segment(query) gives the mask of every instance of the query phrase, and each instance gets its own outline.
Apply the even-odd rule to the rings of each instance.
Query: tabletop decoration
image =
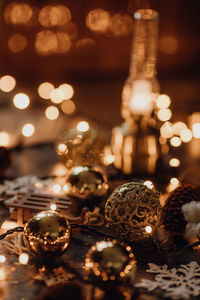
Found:
[[[192,260],[189,264],[183,264],[176,268],[169,269],[167,265],[159,266],[153,263],[149,263],[149,269],[146,270],[147,273],[157,274],[153,280],[146,279],[142,278],[141,282],[135,284],[135,287],[147,289],[149,292],[154,291],[158,288],[164,292],[164,297],[168,297],[172,299],[189,299],[194,296],[200,296],[200,267],[198,263]]]
[[[140,182],[131,182],[120,186],[116,188],[107,201],[105,207],[105,221],[107,225],[110,229],[114,230],[115,234],[121,238],[127,241],[141,241],[141,240],[149,237],[159,224],[160,222],[162,210],[159,200],[159,193],[155,189],[151,189],[142,183]]]
[[[89,279],[93,280],[95,284],[100,285],[105,285],[112,282],[118,282],[133,279],[136,271],[136,260],[130,246],[126,245],[123,243],[116,240],[106,240],[108,241],[103,240],[98,242],[90,248],[86,255],[85,260],[84,268]]]
[[[101,197],[106,195],[107,193],[108,187],[108,183],[106,174],[100,168],[87,166],[83,166],[77,166],[71,169],[69,173],[66,181],[68,186],[68,194],[75,197],[79,198],[83,200],[90,199],[97,197]]]
[[[70,227],[69,223],[65,217],[58,213],[54,211],[44,211],[37,214],[27,222],[24,229],[24,233],[25,241],[28,246],[30,250],[38,256],[46,257],[57,256],[61,254],[68,246],[70,241]]]

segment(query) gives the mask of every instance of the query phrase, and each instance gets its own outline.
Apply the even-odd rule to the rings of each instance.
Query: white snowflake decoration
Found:
[[[186,265],[180,265],[180,267],[176,269],[177,268],[168,269],[168,265],[159,266],[155,264],[151,263],[149,265],[149,269],[145,272],[153,273],[157,274],[154,281],[146,279],[142,279],[141,282],[136,284],[135,287],[146,288],[149,292],[159,288],[164,291],[166,297],[169,297],[173,299],[188,299],[192,296],[196,296],[200,295],[200,267],[198,263],[193,261]]]

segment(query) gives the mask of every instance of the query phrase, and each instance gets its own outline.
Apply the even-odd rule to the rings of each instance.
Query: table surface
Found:
[[[36,267],[38,267],[38,261],[33,257],[28,265],[24,266],[17,266],[16,264],[18,259],[16,255],[6,254],[7,258],[5,267],[10,270],[14,265],[15,269],[11,274],[8,280],[4,283],[0,282],[0,299],[5,300],[17,300],[54,299],[88,299],[125,299],[117,290],[118,285],[116,283],[116,288],[111,288],[106,292],[103,293],[98,289],[93,290],[93,285],[87,284],[78,277],[84,275],[83,266],[85,255],[89,248],[98,240],[102,239],[99,235],[94,235],[87,231],[82,230],[77,234],[74,233],[69,246],[63,255],[58,259],[51,262],[51,267],[62,265],[68,270],[73,271],[78,275],[68,284],[61,286],[48,287],[42,282],[33,280],[33,274],[36,274]],[[141,278],[153,279],[155,276],[144,272],[148,267],[148,263],[154,263],[160,265],[167,264],[170,268],[179,266],[181,264],[186,264],[194,260],[200,264],[200,257],[198,252],[191,249],[180,249],[187,243],[182,239],[171,238],[168,233],[164,232],[164,237],[168,239],[164,246],[159,248],[150,240],[146,242],[142,242],[134,245],[133,249],[137,259],[137,269],[134,283],[140,282]],[[6,174],[7,177],[12,178],[27,174],[35,174],[39,176],[47,176],[57,162],[57,158],[54,150],[51,145],[47,145],[40,148],[34,148],[26,149],[15,155],[15,159],[13,164]],[[132,299],[147,300],[165,299],[163,292],[159,290],[149,293],[143,289],[136,289],[132,288]],[[109,194],[121,183],[125,182],[124,178],[120,178],[115,177],[116,174],[112,173],[110,184]],[[8,216],[8,211],[1,202],[0,216],[1,224]],[[76,204],[72,206],[73,215],[79,215],[81,206]],[[191,168],[183,174],[187,178],[193,178]],[[104,206],[106,198],[101,201],[100,207]],[[92,202],[89,207],[92,209],[96,203]],[[107,231],[104,227],[97,229],[103,231]],[[199,299],[199,295],[198,297],[191,299]],[[198,169],[197,163],[195,168]],[[170,249],[166,250],[169,245]],[[30,158],[34,157],[34,161]]]

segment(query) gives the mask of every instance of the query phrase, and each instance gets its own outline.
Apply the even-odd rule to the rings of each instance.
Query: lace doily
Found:
[[[141,282],[136,284],[135,287],[145,288],[149,291],[153,291],[158,288],[164,291],[164,295],[173,299],[188,299],[192,296],[196,296],[200,295],[200,267],[198,263],[193,261],[186,265],[180,265],[180,267],[176,269],[177,268],[168,269],[168,265],[159,266],[155,264],[151,263],[149,265],[149,269],[146,270],[146,272],[153,273],[157,274],[154,281],[146,279],[142,279]]]

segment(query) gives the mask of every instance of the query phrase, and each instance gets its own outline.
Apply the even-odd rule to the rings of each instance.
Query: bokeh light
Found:
[[[33,124],[29,123],[28,123],[24,125],[22,129],[22,133],[25,137],[29,137],[33,135],[35,131],[35,128]]]
[[[53,89],[50,95],[50,98],[53,103],[57,104],[62,103],[62,102],[64,99],[64,93],[61,89],[57,88],[55,89]]]
[[[63,99],[66,100],[70,99],[72,98],[74,94],[74,90],[72,86],[70,84],[64,83],[60,85],[59,85],[58,89],[60,89],[63,93]]]
[[[60,4],[56,4],[58,5],[50,5],[44,6],[41,10],[39,14],[39,23],[44,27],[62,26],[71,21],[71,13],[68,7]]]
[[[47,119],[51,120],[55,120],[57,119],[59,115],[59,111],[57,107],[52,105],[53,106],[48,106],[45,111],[45,115]]]
[[[146,180],[143,184],[149,188],[152,189],[154,188],[153,182],[149,180]]]
[[[7,146],[9,145],[10,139],[9,134],[3,131],[0,131],[0,146],[8,147]]]
[[[37,33],[35,41],[35,48],[38,54],[43,55],[49,55],[56,52],[58,45],[56,34],[52,32],[49,30],[44,30]]]
[[[175,177],[174,177],[170,179],[170,183],[175,186],[178,186],[179,184],[179,180]]]
[[[152,227],[149,225],[145,227],[145,231],[148,233],[151,233],[152,231]]]
[[[56,204],[52,204],[51,203],[50,208],[52,211],[56,211],[57,208]]]
[[[58,143],[57,150],[60,154],[66,153],[68,150],[67,151],[67,146],[65,144],[61,143],[59,145]]]
[[[77,37],[78,33],[78,29],[76,23],[72,22],[70,22],[66,25],[65,26],[64,31],[67,33],[70,38],[71,39],[75,39]]]
[[[112,16],[111,19],[108,30],[112,35],[113,36],[117,36],[115,37],[122,36],[126,36],[130,34],[132,32],[133,28],[133,20],[131,16],[127,14],[123,14],[117,13]]]
[[[24,93],[19,93],[15,95],[13,99],[13,103],[15,107],[22,110],[27,108],[28,107],[30,103],[30,99],[29,99],[28,95],[27,95]]]
[[[19,263],[25,265],[28,263],[29,259],[29,255],[26,253],[22,253],[21,255],[20,253],[19,259]]]
[[[40,84],[38,88],[38,93],[41,98],[46,99],[50,99],[51,92],[54,90],[54,85],[48,82],[44,82]]]
[[[4,13],[4,18],[6,23],[11,23],[15,25],[24,25],[28,23],[31,19],[33,14],[33,10],[32,10],[31,6],[25,3],[11,3],[5,8]]]
[[[61,108],[63,112],[67,115],[70,115],[74,113],[76,108],[75,103],[71,100],[66,100],[68,101],[64,101],[61,105]]]
[[[71,46],[71,42],[70,38],[67,33],[62,32],[58,32],[56,35],[57,41],[57,46],[56,53],[58,53],[62,54],[66,53],[70,50]]]
[[[61,185],[59,184],[54,184],[52,188],[54,193],[56,193],[56,194],[61,192]]]
[[[159,43],[160,51],[165,54],[169,55],[173,55],[174,54],[178,51],[179,45],[177,38],[173,36],[163,36],[162,38],[161,36]]]
[[[91,10],[86,17],[86,25],[90,30],[98,32],[106,32],[109,26],[111,21],[109,12],[108,12],[104,10],[99,8],[100,9]]]
[[[0,89],[4,92],[10,92],[14,89],[16,85],[16,81],[14,77],[10,75],[4,75],[6,76],[2,76],[0,79]]]
[[[11,36],[8,41],[8,47],[10,51],[14,53],[18,53],[22,51],[26,48],[28,43],[26,37],[22,34],[15,34]]]
[[[192,131],[189,129],[183,129],[180,134],[180,137],[183,142],[186,143],[190,142],[192,139]]]
[[[194,138],[200,138],[200,123],[196,123],[192,125],[192,130]]]
[[[165,122],[161,127],[160,129],[160,133],[162,137],[168,139],[166,138],[171,138],[173,135],[173,124],[169,122]]]
[[[84,121],[82,121],[78,123],[77,126],[77,130],[83,132],[85,132],[89,130],[89,126],[88,122]]]
[[[160,109],[159,111],[158,109],[157,115],[158,119],[163,122],[170,120],[172,116],[172,113],[170,109]]]
[[[182,142],[180,138],[176,136],[175,136],[170,139],[170,143],[173,147],[177,147],[181,146]]]
[[[181,131],[187,128],[187,125],[183,122],[180,121],[173,124],[173,131],[174,135],[180,135]]]
[[[169,162],[169,166],[172,167],[179,167],[180,165],[180,160],[176,158],[171,158]]]
[[[4,255],[0,255],[0,263],[4,263],[6,261],[6,257]]]
[[[171,103],[171,100],[169,96],[165,94],[162,94],[158,96],[156,100],[156,106],[160,109],[165,109],[169,107]]]

